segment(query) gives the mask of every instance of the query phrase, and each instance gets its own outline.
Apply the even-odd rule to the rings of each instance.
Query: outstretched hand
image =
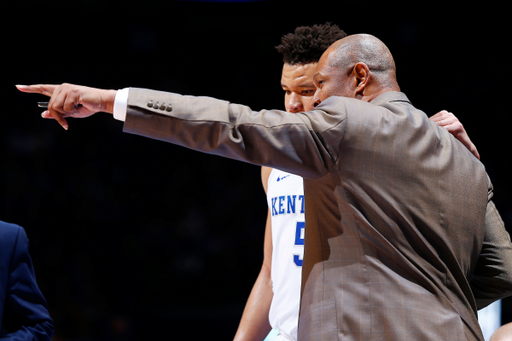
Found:
[[[477,159],[481,159],[475,145],[473,144],[464,128],[462,124],[454,114],[445,110],[443,110],[429,118],[438,125],[443,127],[447,129],[450,133],[468,148],[468,149]]]
[[[48,105],[48,109],[41,114],[43,118],[55,119],[64,129],[68,130],[68,125],[66,118],[70,117],[77,118],[83,118],[88,117],[98,112],[102,112],[113,113],[113,107],[117,91],[113,90],[106,90],[69,84],[55,85],[49,85],[42,84],[38,85],[16,85],[20,91],[28,93],[36,93],[45,95],[51,97]]]

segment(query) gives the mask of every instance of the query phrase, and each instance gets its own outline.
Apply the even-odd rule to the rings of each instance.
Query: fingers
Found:
[[[61,114],[55,111],[51,110],[49,110],[50,116],[51,116],[66,130],[68,130],[69,127],[67,122]]]
[[[67,122],[62,115],[59,114],[55,112],[51,112],[50,110],[45,110],[41,115],[43,118],[48,119],[54,119],[66,130],[68,130],[69,127]]]
[[[17,89],[21,91],[27,93],[37,93],[45,95],[51,97],[54,91],[57,87],[57,85],[48,85],[41,84],[37,85],[16,85]]]
[[[446,127],[447,126],[455,124],[460,124],[460,122],[454,114],[445,110],[443,110],[428,118],[440,126]]]
[[[17,89],[23,92],[28,93],[35,93],[45,95],[51,97],[48,107],[47,111],[43,112],[42,117],[47,118],[54,118],[64,129],[68,130],[68,122],[64,119],[62,110],[56,109],[55,104],[59,102],[54,99],[54,94],[59,92],[59,85],[53,85],[39,84],[37,85],[16,85]]]
[[[453,113],[443,110],[429,118],[439,126],[443,127],[463,144],[477,159],[480,159],[480,156],[475,146],[471,141],[461,122],[459,120]]]
[[[448,119],[454,115],[449,112],[445,110],[443,110],[430,117],[431,120],[437,123],[439,121]]]
[[[48,111],[49,115],[53,118],[66,130],[68,130],[68,124],[65,118],[70,116],[76,113],[77,108],[76,103],[76,98],[71,94],[65,90],[65,87],[61,86],[54,90],[53,94],[48,105]]]
[[[81,118],[88,117],[98,112],[104,111],[112,114],[117,91],[98,89],[64,83],[60,85],[16,85],[21,92],[43,94],[51,97],[48,103],[46,111],[42,113],[42,117],[55,119],[64,129],[68,129],[66,118],[69,117]]]

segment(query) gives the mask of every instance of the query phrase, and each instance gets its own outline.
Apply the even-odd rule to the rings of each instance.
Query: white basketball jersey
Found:
[[[267,200],[271,216],[273,249],[272,256],[271,274],[273,293],[274,294],[269,313],[269,320],[272,328],[279,329],[279,336],[274,340],[297,340],[297,331],[300,295],[304,238],[304,202],[303,179],[298,176],[278,170],[273,169],[268,179]]]

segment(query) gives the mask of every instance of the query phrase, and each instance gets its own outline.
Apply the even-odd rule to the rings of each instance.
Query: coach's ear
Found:
[[[370,78],[370,71],[367,65],[362,62],[358,62],[354,67],[352,71],[352,79],[354,83],[355,91],[356,98],[363,97],[365,88],[368,86]]]

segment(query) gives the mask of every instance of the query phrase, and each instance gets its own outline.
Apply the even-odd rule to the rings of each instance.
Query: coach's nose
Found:
[[[316,95],[313,100],[313,104],[312,104],[315,109],[321,102],[321,101]]]

